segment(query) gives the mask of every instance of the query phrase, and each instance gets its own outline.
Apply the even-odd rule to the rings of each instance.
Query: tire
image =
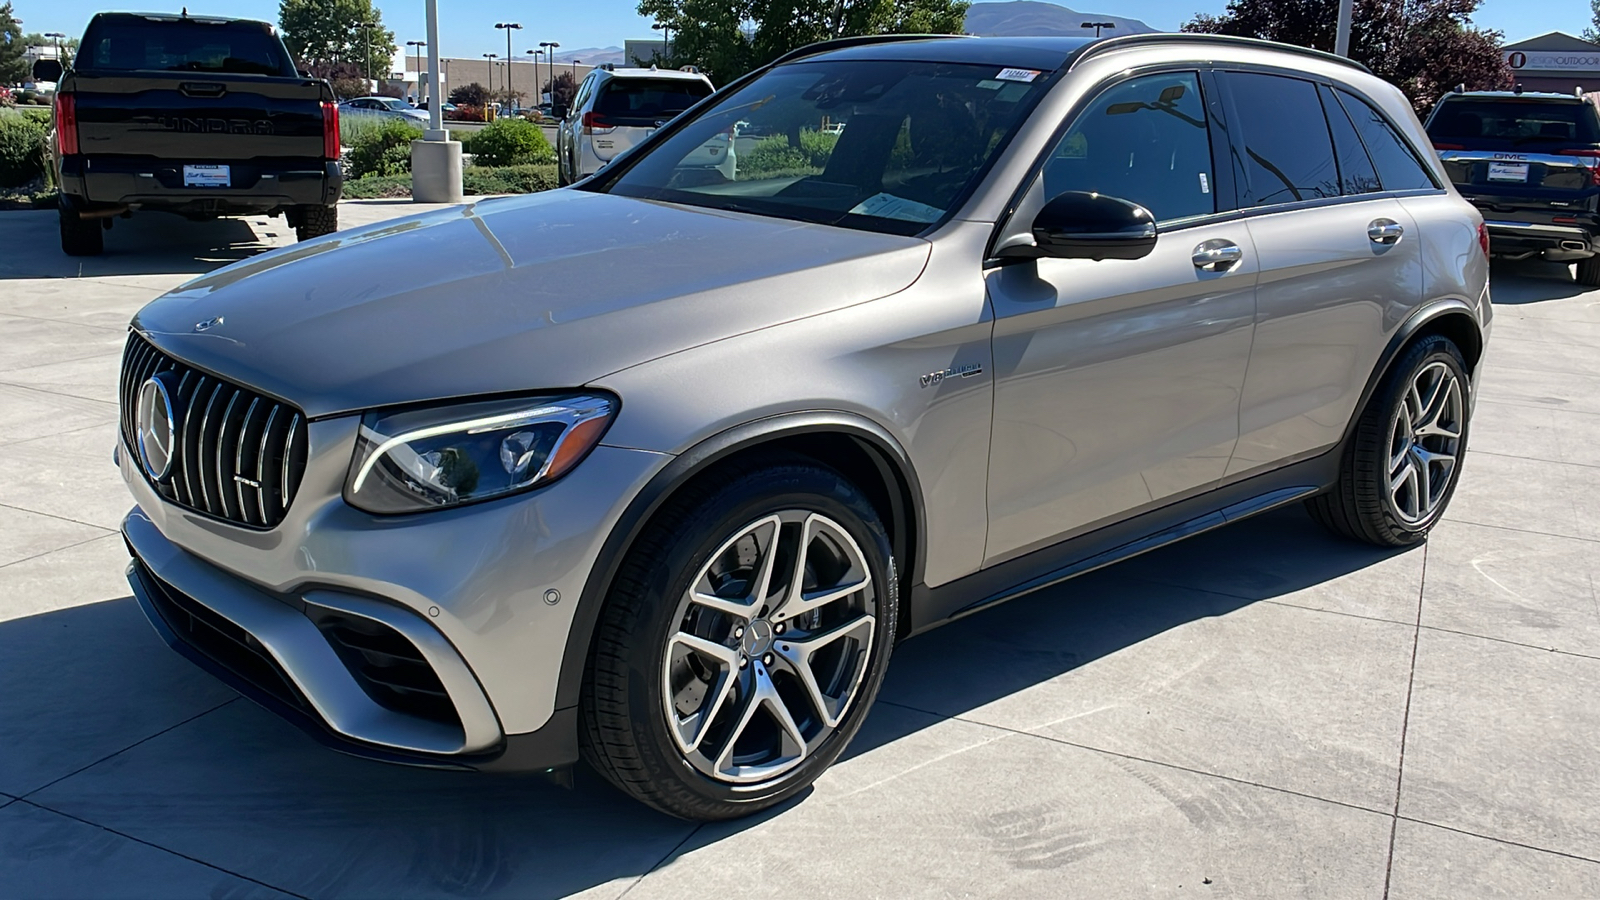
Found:
[[[93,219],[84,219],[77,212],[63,207],[58,207],[61,248],[68,256],[99,256],[104,250],[104,227],[101,221]]]
[[[1342,462],[1337,483],[1331,491],[1306,501],[1311,516],[1338,535],[1384,547],[1407,546],[1422,542],[1447,507],[1457,485],[1469,435],[1471,387],[1463,357],[1455,344],[1444,336],[1432,335],[1419,340],[1402,355],[1359,417],[1354,437]]]
[[[709,822],[749,815],[798,795],[833,763],[859,728],[881,684],[895,635],[899,591],[888,536],[876,511],[859,490],[836,471],[797,457],[737,466],[682,488],[641,533],[616,576],[597,627],[580,700],[580,744],[585,760],[616,787],[657,810],[685,819]],[[808,537],[801,600],[820,604],[800,612],[788,588],[803,535]],[[766,593],[755,588],[768,554],[773,561]]]
[[[1592,256],[1578,261],[1576,268],[1576,282],[1588,287],[1600,287],[1600,256]]]
[[[338,206],[322,207],[318,206],[300,207],[297,214],[292,216],[289,221],[294,225],[298,241],[305,241],[332,233],[338,230]]]

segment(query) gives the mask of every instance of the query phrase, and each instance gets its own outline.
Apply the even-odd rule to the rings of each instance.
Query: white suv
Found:
[[[579,87],[569,110],[558,110],[557,147],[559,182],[564,185],[591,175],[683,111],[715,91],[710,79],[689,67],[686,71],[651,68],[599,68],[592,70]]]

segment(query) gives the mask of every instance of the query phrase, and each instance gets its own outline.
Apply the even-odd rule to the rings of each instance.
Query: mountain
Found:
[[[611,63],[620,65],[624,63],[624,48],[612,46],[601,48],[585,48],[557,53],[555,57],[557,63],[570,63],[577,61],[587,65],[600,65],[606,63]]]
[[[1083,13],[1060,5],[1032,0],[1009,0],[1009,2],[978,2],[970,5],[963,28],[967,33],[984,36],[1015,36],[1054,35],[1063,36],[1094,35],[1094,28],[1081,28],[1082,21],[1112,22],[1117,27],[1101,32],[1112,35],[1151,33],[1158,31],[1139,20],[1098,13]]]

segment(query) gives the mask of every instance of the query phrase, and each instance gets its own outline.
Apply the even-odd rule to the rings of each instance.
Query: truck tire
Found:
[[[58,207],[61,247],[68,256],[95,256],[103,253],[103,226],[100,220],[82,218],[77,211],[64,207]]]
[[[332,233],[338,230],[338,209],[335,205],[328,207],[303,207],[298,210],[298,215],[292,219],[299,241],[304,241]]]
[[[1600,287],[1600,256],[1592,256],[1578,261],[1576,268],[1576,279],[1579,284],[1589,287]]]

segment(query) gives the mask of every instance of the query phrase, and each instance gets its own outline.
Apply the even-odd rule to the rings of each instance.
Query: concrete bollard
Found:
[[[462,146],[460,142],[448,139],[448,131],[428,131],[425,139],[411,142],[412,178],[413,202],[436,203],[459,203],[463,201]]]

